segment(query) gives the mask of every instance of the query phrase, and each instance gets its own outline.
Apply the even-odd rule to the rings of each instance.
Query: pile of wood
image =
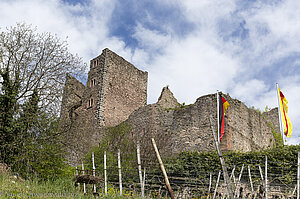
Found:
[[[75,183],[79,183],[94,184],[99,184],[104,182],[105,181],[101,178],[97,176],[87,175],[76,175],[73,179],[74,182],[75,180]]]

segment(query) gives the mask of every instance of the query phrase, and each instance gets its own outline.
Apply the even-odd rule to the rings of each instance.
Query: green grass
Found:
[[[75,187],[71,179],[58,179],[54,181],[25,180],[23,181],[15,178],[6,174],[0,174],[0,199],[13,198],[28,199],[53,198],[57,198],[72,199],[70,198],[94,199],[94,197],[91,192],[90,195],[84,195],[83,191],[79,191],[78,187]],[[115,189],[111,187],[108,190],[108,196],[104,197],[99,197],[108,199],[113,198],[117,198],[121,199],[126,198],[138,198],[140,197],[129,196],[128,192],[124,194],[128,194],[127,196],[119,197],[121,196],[116,196]],[[87,188],[91,191],[93,185],[89,185]]]

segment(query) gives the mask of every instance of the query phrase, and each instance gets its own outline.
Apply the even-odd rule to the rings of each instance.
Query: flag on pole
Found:
[[[224,134],[224,123],[225,117],[224,119],[226,109],[229,107],[229,104],[226,99],[221,96],[221,94],[219,94],[219,123],[220,141],[221,143],[221,140]]]
[[[288,105],[287,107],[288,102],[285,97],[283,93],[280,90],[278,86],[279,105],[281,116],[281,121],[284,127],[284,128],[283,132],[285,136],[290,138],[292,133],[292,125],[290,120],[287,114],[288,112]]]

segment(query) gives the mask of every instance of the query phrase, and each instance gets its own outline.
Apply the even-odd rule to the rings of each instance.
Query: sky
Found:
[[[15,26],[19,21],[36,26],[39,32],[51,32],[69,43],[69,51],[80,56],[86,62],[100,54],[104,48],[109,48],[142,70],[148,71],[148,103],[155,103],[158,98],[163,87],[168,85],[180,103],[190,104],[195,102],[198,97],[214,93],[219,90],[243,102],[249,107],[253,106],[263,111],[266,107],[273,108],[277,106],[276,82],[289,102],[289,116],[293,125],[293,137],[287,140],[288,144],[300,144],[300,113],[297,103],[300,99],[300,0],[186,0],[182,1],[172,0],[0,0],[0,31],[10,26]]]

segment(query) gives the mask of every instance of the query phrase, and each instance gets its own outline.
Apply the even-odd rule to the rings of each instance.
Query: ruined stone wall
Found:
[[[130,114],[135,110],[142,106],[145,106],[147,101],[147,85],[148,73],[140,70],[124,59],[113,52],[106,49],[106,63],[107,70],[105,76],[105,84],[103,82],[105,99],[103,104],[105,108],[104,114],[105,126],[114,126],[118,124],[127,119]]]
[[[155,139],[161,154],[166,155],[171,155],[179,153],[183,151],[207,151],[214,150],[215,148],[209,122],[209,115],[212,114],[213,106],[217,106],[213,102],[213,96],[204,96],[206,97],[199,98],[195,104],[187,106],[180,106],[175,102],[171,108],[169,103],[164,103],[167,98],[160,98],[158,103],[145,106],[132,113],[127,121],[132,127],[133,134],[136,136],[135,140],[141,140],[144,153],[148,153],[153,151],[151,144],[151,137]],[[161,96],[165,96],[164,92],[169,92],[165,87]],[[168,101],[177,101],[174,97],[170,97]],[[163,107],[167,105],[167,108]]]
[[[227,145],[227,149],[231,150],[244,151],[248,151],[267,148],[272,147],[275,141],[272,133],[272,129],[265,117],[261,113],[257,111],[247,107],[245,104],[238,100],[230,98],[229,96],[225,96],[230,105],[228,111],[228,115],[227,130],[230,137],[230,141]]]
[[[75,78],[68,74],[67,75],[63,93],[64,93],[62,100],[61,113],[60,117],[61,119],[61,125],[64,126],[69,126],[71,122],[76,116],[76,109],[81,106],[81,99],[82,99],[85,88],[85,86]]]
[[[85,105],[85,102],[87,98],[85,95],[86,93],[86,87],[72,76],[68,75],[66,79],[62,103],[61,116],[60,132],[63,137],[63,142],[67,155],[68,162],[71,164],[74,162],[79,162],[79,161],[87,151],[85,145],[88,143],[95,144],[95,142],[89,140],[94,133],[94,117],[92,111],[87,109]]]
[[[215,146],[209,119],[210,115],[212,116],[215,130],[217,130],[217,111],[216,94],[199,97],[195,103],[187,106],[178,106],[175,102],[172,108],[169,104],[164,104],[167,108],[162,105],[162,101],[166,100],[167,98],[160,99],[156,104],[148,105],[139,109],[131,114],[127,122],[132,125],[132,130],[136,140],[141,140],[146,152],[151,150],[151,137],[154,137],[162,154],[168,156],[176,154],[183,151],[208,151],[215,150]],[[243,103],[228,96],[224,96],[230,104],[226,112],[225,121],[225,132],[221,144],[221,149],[226,150],[248,151],[272,147],[274,142],[272,130],[264,116],[254,110],[248,108]],[[169,95],[169,101],[174,101],[174,97]],[[164,96],[167,89],[164,88],[161,96]]]
[[[279,119],[278,112],[278,108],[276,108],[278,107],[274,108],[269,111],[263,113],[268,121],[271,122],[272,125],[275,131],[278,133],[280,132],[280,128]]]
[[[79,163],[82,157],[90,150],[91,146],[96,145],[101,138],[101,133],[98,129],[105,126],[113,126],[125,121],[132,112],[142,106],[146,105],[147,95],[147,82],[148,74],[135,68],[134,66],[113,52],[108,49],[104,49],[100,55],[90,61],[90,69],[86,86],[81,83],[75,78],[68,75],[66,81],[61,110],[61,125],[60,130],[64,137],[64,142],[68,156],[69,164],[75,164]]]

